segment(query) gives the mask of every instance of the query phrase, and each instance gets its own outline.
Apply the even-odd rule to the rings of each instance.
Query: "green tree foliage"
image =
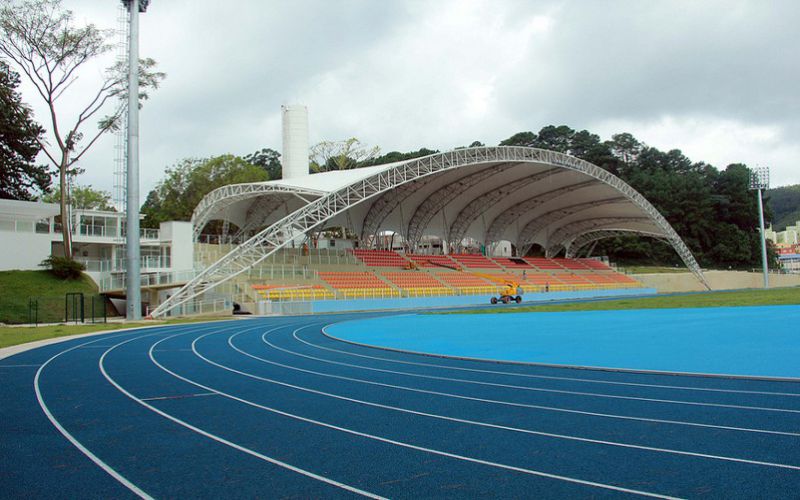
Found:
[[[31,189],[46,191],[50,184],[50,175],[45,166],[37,166],[34,162],[40,150],[39,142],[44,130],[33,120],[30,108],[22,102],[20,94],[16,90],[20,83],[19,75],[10,69],[4,61],[0,60],[0,198],[27,200],[32,198]]]
[[[601,141],[597,135],[585,130],[577,132],[565,125],[543,127],[539,132],[520,132],[501,142],[500,145],[537,147],[567,153],[595,164],[617,175],[638,191],[659,210],[689,247],[702,266],[745,268],[759,265],[760,252],[757,228],[758,218],[756,197],[748,188],[749,171],[745,165],[734,164],[721,171],[703,162],[693,162],[679,150],[662,151],[644,144],[628,133],[615,134],[609,141]],[[594,253],[608,254],[613,260],[631,263],[680,264],[680,260],[671,247],[661,242],[639,236],[628,236],[601,241]]]
[[[259,166],[267,172],[269,180],[282,179],[282,166],[280,160],[281,154],[274,150],[269,148],[264,148],[249,155],[244,156],[244,160],[253,165]]]
[[[268,180],[268,174],[263,168],[251,164],[239,157],[232,155],[224,155],[205,159],[186,159],[166,170],[166,177],[149,194],[140,212],[145,216],[143,227],[156,228],[160,222],[171,220],[189,221],[195,208],[206,194],[217,188],[230,184],[253,182],[260,182]]]
[[[769,199],[767,203],[773,214],[772,220],[773,224],[773,228],[777,231],[784,231],[788,225],[795,225],[800,219],[800,184],[770,189],[768,192]]]
[[[361,163],[358,167],[362,167],[399,162],[431,155],[440,152],[437,150],[432,150],[425,148],[418,149],[420,150],[403,153],[397,151],[393,151]]]
[[[111,194],[102,190],[97,190],[89,186],[73,186],[68,198],[72,208],[111,211],[116,211],[111,202]],[[56,189],[42,197],[42,201],[49,203],[59,203],[61,198],[60,188]]]
[[[97,80],[95,90],[82,95],[70,94],[70,86],[82,73],[82,67],[113,50],[113,31],[100,29],[92,24],[76,24],[73,13],[63,7],[60,0],[0,0],[0,53],[23,73],[48,108],[50,140],[37,139],[38,144],[58,174],[60,191],[65,194],[68,175],[78,173],[76,164],[105,132],[116,130],[127,105],[127,78],[122,64],[115,65]],[[140,60],[140,86],[139,101],[147,99],[147,88],[156,88],[165,75],[154,71],[155,62],[151,59]],[[67,259],[72,257],[71,232],[65,226],[63,241]],[[67,219],[67,200],[64,196],[60,201],[62,221]],[[76,115],[68,116],[61,105],[65,102],[78,110]],[[84,138],[88,122],[96,120],[99,125]]]

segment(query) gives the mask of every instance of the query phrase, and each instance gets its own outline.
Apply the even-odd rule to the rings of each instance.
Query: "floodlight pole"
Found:
[[[762,265],[764,288],[769,288],[768,267],[765,232],[762,196],[762,189],[757,189],[759,217],[762,260]]]
[[[141,320],[140,238],[139,217],[139,132],[138,128],[139,66],[138,42],[139,32],[139,13],[145,10],[149,0],[122,0],[129,13],[128,90],[127,190],[126,199],[126,223],[127,227],[126,242],[126,316],[127,320]]]
[[[758,191],[757,192],[761,246],[762,260],[762,265],[764,288],[769,288],[768,267],[763,209],[762,193],[762,189],[767,189],[769,186],[769,171],[768,167],[757,167],[750,170],[750,189]]]

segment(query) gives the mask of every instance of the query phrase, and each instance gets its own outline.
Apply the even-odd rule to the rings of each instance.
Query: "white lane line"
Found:
[[[377,356],[373,356],[335,349],[306,342],[316,348],[351,356],[382,361],[390,363],[404,364],[442,369],[502,375],[516,377],[550,380],[571,381],[585,383],[669,389],[679,390],[761,395],[795,397],[800,397],[800,393],[742,390],[668,385],[613,381],[608,380],[571,377],[551,376],[480,369],[452,366],[433,363],[425,363],[391,359]],[[328,333],[325,328],[337,323],[326,324],[322,329],[322,334],[333,340],[349,343],[366,348],[379,349],[373,346],[340,340]],[[396,353],[405,353],[401,350],[387,349]],[[423,354],[407,352],[411,355],[422,355]],[[474,362],[481,362],[475,358]]]
[[[543,472],[474,458],[415,445],[338,426],[283,411],[253,402],[213,388],[179,375],[165,367],[152,357],[152,348],[151,350],[151,361],[166,372],[179,379],[208,391],[215,392],[232,400],[257,408],[290,418],[353,435],[397,446],[446,457],[531,475],[621,492],[656,498],[669,499],[677,498],[644,491],[631,489]]]
[[[106,356],[113,350],[130,341],[125,341],[114,346],[104,352],[99,361],[99,368],[104,377],[118,390],[132,400],[161,416],[175,423],[205,437],[272,464],[339,488],[370,498],[383,500],[384,497],[347,485],[292,465],[260,453],[230,441],[192,425],[149,404],[126,390],[107,373],[104,364]],[[153,356],[153,347],[169,339],[186,334],[184,333],[164,338],[152,345],[148,352],[150,359],[161,369],[171,373],[160,366]],[[212,389],[205,389],[216,394],[220,394]],[[190,381],[184,380],[194,385],[199,386]],[[261,327],[256,327],[244,331],[247,331]]]
[[[718,460],[739,463],[796,470],[800,470],[800,466],[767,462],[678,450],[587,438],[512,427],[508,426],[446,416],[361,400],[279,381],[237,370],[213,361],[205,357],[196,350],[196,343],[203,338],[213,334],[209,333],[197,337],[192,343],[192,347],[196,356],[207,363],[239,375],[301,391],[363,405],[426,417],[471,425],[558,439],[632,449]]]
[[[229,337],[228,344],[235,350],[244,355],[259,361],[289,369],[331,378],[413,392],[473,401],[508,406],[607,418],[656,423],[698,427],[705,428],[800,437],[800,433],[762,429],[748,428],[694,422],[680,421],[594,412],[557,407],[521,403],[473,397],[469,396],[384,383],[368,380],[331,374],[287,365],[253,355],[237,347],[232,343],[233,339],[243,332],[239,332]],[[328,360],[295,352],[275,345],[267,340],[267,331],[262,336],[262,341],[274,349],[296,356],[328,363]]]
[[[53,415],[43,399],[39,383],[42,371],[48,364],[63,354],[82,347],[93,342],[108,339],[104,338],[84,343],[62,351],[51,357],[37,370],[34,380],[34,389],[39,405],[50,422],[68,441],[104,471],[140,498],[149,499],[153,498],[119,473],[93,453],[75,438],[72,434],[67,431]],[[128,332],[112,337],[114,338],[140,332]]]
[[[159,396],[155,397],[141,398],[143,402],[144,401],[174,400],[175,399],[184,399],[198,397],[215,396],[218,394],[211,392],[206,393],[186,394],[175,395],[169,396]]]
[[[401,371],[383,369],[329,360],[329,363],[366,370],[387,373],[404,375],[412,377],[480,385],[536,392],[576,395],[581,396],[615,399],[695,406],[726,408],[785,413],[800,414],[800,410],[742,405],[675,400],[616,395],[578,391],[573,391],[514,385],[488,382],[470,379],[464,379],[420,374]],[[309,346],[320,349],[327,349],[308,342],[298,337],[295,331],[293,335],[295,339]]]

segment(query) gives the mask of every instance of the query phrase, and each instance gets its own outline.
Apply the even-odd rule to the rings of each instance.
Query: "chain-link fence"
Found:
[[[62,322],[73,323],[105,323],[108,317],[117,315],[116,311],[105,296],[97,295],[88,295],[80,293],[69,293],[63,296],[35,297],[29,297],[27,322],[36,325],[42,323],[58,323]]]

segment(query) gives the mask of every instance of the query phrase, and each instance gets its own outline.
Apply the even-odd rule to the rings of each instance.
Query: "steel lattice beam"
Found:
[[[546,256],[552,256],[558,253],[561,248],[565,248],[572,240],[586,232],[602,229],[619,229],[625,224],[652,222],[648,217],[595,217],[571,222],[561,227],[548,237],[546,249]]]
[[[500,238],[507,227],[524,214],[551,200],[583,188],[591,186],[599,182],[593,179],[591,180],[567,186],[537,195],[514,206],[508,210],[504,211],[491,222],[485,236],[485,241],[487,245],[496,241]]]
[[[520,250],[520,255],[526,255],[532,246],[534,237],[542,230],[557,221],[581,211],[600,206],[621,203],[628,200],[624,197],[614,197],[600,200],[596,200],[584,202],[564,207],[547,212],[537,217],[531,221],[520,231],[517,242],[517,246]]]
[[[314,197],[322,196],[327,193],[318,190],[273,184],[259,183],[235,184],[220,187],[210,192],[202,199],[195,209],[192,216],[193,235],[196,242],[205,225],[226,208],[241,201],[275,193],[286,193],[300,196],[304,195]]]
[[[416,209],[409,223],[407,233],[407,240],[412,247],[416,246],[422,238],[424,231],[435,215],[443,209],[451,202],[470,188],[491,177],[503,169],[514,165],[507,163],[501,163],[490,168],[474,173],[447,185],[433,193],[421,204]]]
[[[307,232],[335,216],[364,201],[409,182],[437,173],[461,167],[487,163],[505,162],[542,164],[583,173],[615,188],[635,204],[661,229],[692,272],[707,286],[704,278],[692,255],[665,219],[636,191],[611,173],[583,160],[561,153],[533,148],[511,146],[466,148],[410,160],[356,181],[345,187],[322,196],[262,230],[200,273],[152,312],[153,317],[161,316],[246,271],[289,243],[278,236],[283,233],[294,234]],[[256,196],[266,191],[261,184],[249,185],[238,185],[239,194],[215,195],[221,201],[231,197],[242,196],[260,190]],[[213,204],[207,203],[196,221],[215,211]],[[287,186],[281,191],[296,192]]]
[[[410,196],[418,189],[430,181],[432,177],[426,177],[408,183],[397,188],[382,195],[373,203],[364,219],[361,236],[362,240],[366,240],[369,235],[376,235],[381,225],[385,220],[399,204]]]
[[[559,168],[553,168],[530,176],[525,178],[513,181],[480,196],[471,202],[459,212],[452,225],[448,234],[448,241],[451,248],[460,247],[461,242],[469,227],[486,208],[492,206],[509,195],[534,183],[553,175],[561,173],[566,171]]]
[[[581,235],[574,239],[566,248],[566,258],[575,258],[581,249],[592,243],[605,239],[633,234],[650,237],[669,243],[669,241],[660,234],[628,229],[603,229],[595,231],[588,232]]]

